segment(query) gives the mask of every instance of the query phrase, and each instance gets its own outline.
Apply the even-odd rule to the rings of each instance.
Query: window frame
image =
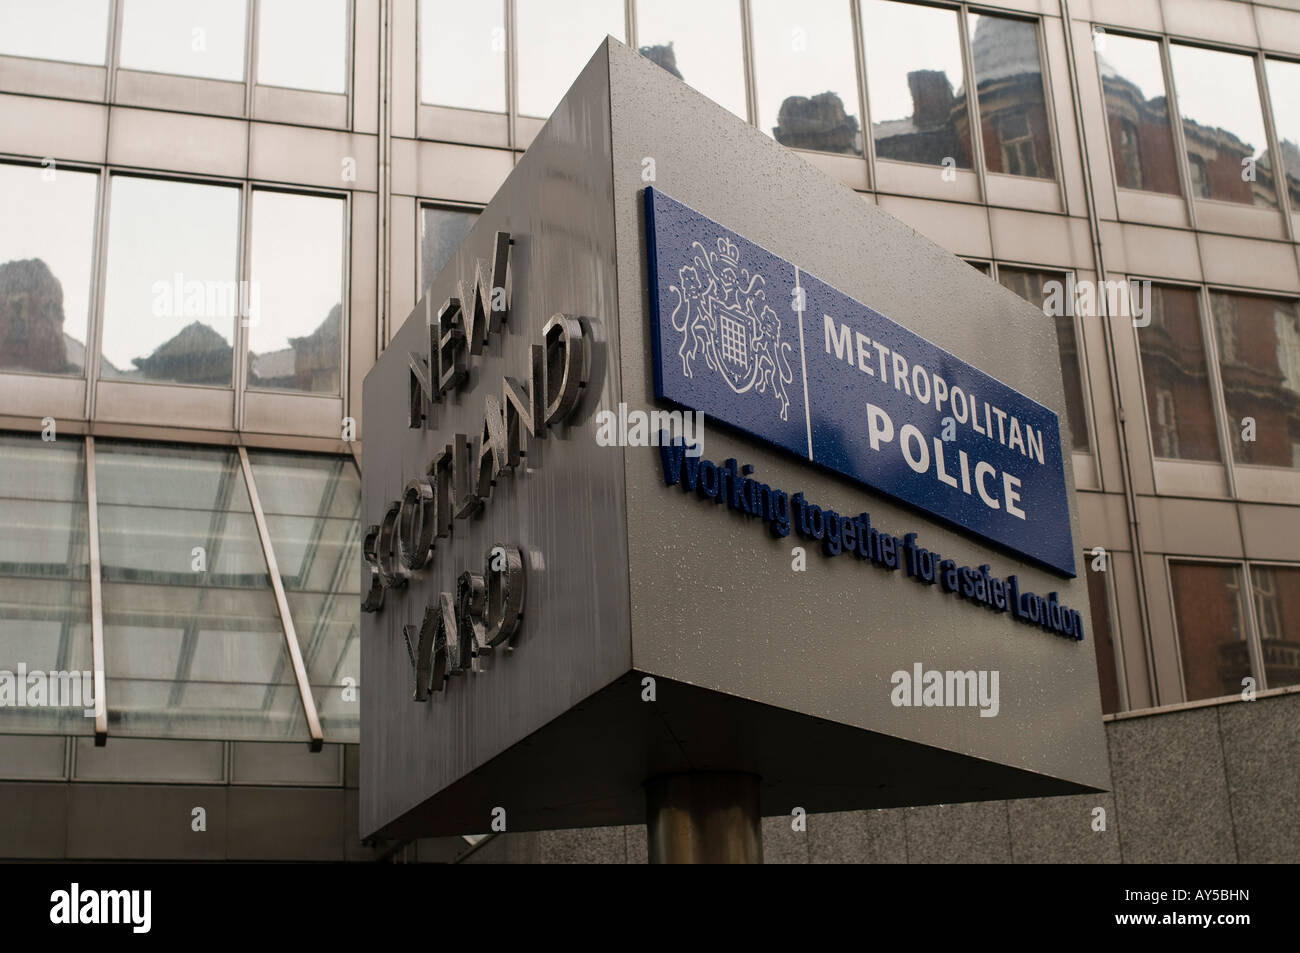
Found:
[[[1098,451],[1096,435],[1097,431],[1094,393],[1091,380],[1091,366],[1084,331],[1083,317],[1076,307],[1072,316],[1078,360],[1078,364],[1084,407],[1085,425],[1087,429],[1088,450],[1078,450],[1070,446],[1068,450],[1076,477],[1076,486],[1082,482],[1079,478],[1082,472],[1090,477],[1088,485],[1082,489],[1100,489],[1100,455]],[[1024,271],[1052,272],[1066,278],[1072,276],[1077,283],[1079,279],[1078,269],[1074,268],[1020,262],[1006,259],[992,259],[989,277],[1001,286],[1000,267]],[[1067,450],[1063,447],[1063,456]]]
[[[465,202],[455,202],[438,199],[425,199],[416,197],[416,213],[414,217],[414,245],[416,261],[414,270],[415,274],[415,295],[414,300],[418,301],[425,285],[423,273],[423,247],[422,243],[423,215],[425,209],[432,209],[480,215],[487,206]]]
[[[1235,558],[1167,553],[1162,556],[1169,612],[1174,638],[1174,653],[1177,664],[1180,700],[1182,704],[1204,703],[1219,699],[1234,699],[1240,697],[1240,693],[1201,699],[1188,699],[1183,657],[1183,644],[1172,579],[1172,563],[1237,567],[1241,583],[1240,601],[1243,636],[1257,695],[1268,690],[1258,624],[1255,611],[1253,579],[1249,570],[1252,560],[1245,558]],[[1300,568],[1300,564],[1269,563],[1275,565],[1288,565],[1293,568]],[[1179,701],[1160,705],[1175,704]]]
[[[347,399],[348,373],[347,356],[349,352],[352,248],[352,192],[294,185],[264,184],[249,180],[246,184],[241,243],[242,265],[241,273],[252,280],[252,247],[254,223],[252,217],[253,195],[255,191],[323,198],[343,202],[342,216],[341,257],[342,280],[340,290],[340,317],[339,390],[333,393],[250,386],[248,382],[249,371],[248,346],[251,328],[238,320],[236,329],[242,336],[242,346],[236,364],[236,388],[242,410],[243,396],[248,393],[295,396],[328,399]]]
[[[354,82],[355,8],[356,0],[343,0],[344,33],[343,42],[343,88],[340,92],[261,82],[259,75],[261,28],[261,15],[265,0],[250,0],[253,4],[251,41],[248,49],[249,65],[248,73],[250,85],[270,90],[285,90],[295,93],[313,96],[345,97],[348,107],[347,113],[350,117]]]
[[[31,382],[52,380],[88,382],[88,372],[92,358],[91,351],[91,339],[96,329],[101,283],[101,235],[99,225],[107,199],[106,176],[104,167],[82,162],[57,162],[53,167],[56,172],[72,172],[94,174],[96,178],[96,190],[90,226],[91,240],[91,254],[84,347],[85,355],[81,374],[51,374],[20,369],[0,368],[0,377],[24,378]],[[0,165],[20,166],[35,169],[43,169],[45,160],[27,156],[14,156],[0,152]]]

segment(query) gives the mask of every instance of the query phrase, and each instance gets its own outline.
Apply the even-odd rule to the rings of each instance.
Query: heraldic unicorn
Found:
[[[700,241],[692,242],[693,262],[679,269],[679,285],[669,285],[679,298],[671,318],[674,328],[684,336],[679,350],[686,378],[693,378],[693,364],[702,353],[708,367],[719,373],[735,393],[742,394],[754,389],[759,394],[771,393],[779,403],[781,420],[788,420],[789,398],[785,387],[794,380],[788,358],[792,346],[781,339],[781,320],[766,299],[766,278],[740,266],[738,246],[725,237],[716,239],[716,251],[708,251]]]

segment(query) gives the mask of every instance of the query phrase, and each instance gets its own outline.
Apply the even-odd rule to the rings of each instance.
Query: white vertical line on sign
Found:
[[[800,350],[806,429],[808,448],[808,460],[813,461],[813,452],[807,379],[806,362],[804,343],[803,314],[805,309],[805,302],[800,284],[800,276],[799,267],[794,265],[797,310],[800,340]]]

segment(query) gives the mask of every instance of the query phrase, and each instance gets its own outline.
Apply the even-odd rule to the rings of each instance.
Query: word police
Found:
[[[390,503],[380,523],[368,527],[363,545],[371,585],[362,605],[363,611],[381,611],[387,590],[406,588],[409,574],[433,567],[438,539],[451,536],[455,520],[480,516],[500,476],[514,474],[522,459],[530,469],[541,464],[539,441],[574,412],[590,382],[594,334],[588,318],[556,313],[544,326],[539,344],[530,345],[526,384],[513,376],[503,376],[500,397],[485,395],[482,427],[477,436],[457,432],[431,460],[424,473],[407,481],[400,499]],[[404,629],[417,679],[415,700],[441,689],[443,678],[473,667],[472,659],[512,640],[522,608],[523,563],[519,550],[495,545],[490,552],[484,574],[462,572],[456,594],[444,593],[425,609],[416,647],[410,647],[413,625]],[[428,352],[408,354],[408,428],[425,428],[439,406],[470,379],[471,362],[509,322],[506,282],[512,240],[507,231],[494,234],[491,262],[478,261],[470,287],[460,281],[457,296],[448,297],[434,313],[426,312]]]

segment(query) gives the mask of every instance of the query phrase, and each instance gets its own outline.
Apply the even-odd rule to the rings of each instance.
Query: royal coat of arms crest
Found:
[[[782,322],[766,298],[766,278],[741,266],[738,246],[725,237],[719,237],[712,252],[699,241],[692,242],[693,262],[679,269],[679,283],[669,286],[679,297],[671,317],[673,328],[684,336],[679,350],[685,377],[694,377],[694,363],[702,353],[708,368],[717,372],[735,393],[771,394],[780,406],[780,418],[787,421],[790,400],[785,386],[794,380],[789,363],[790,344],[782,339]]]

